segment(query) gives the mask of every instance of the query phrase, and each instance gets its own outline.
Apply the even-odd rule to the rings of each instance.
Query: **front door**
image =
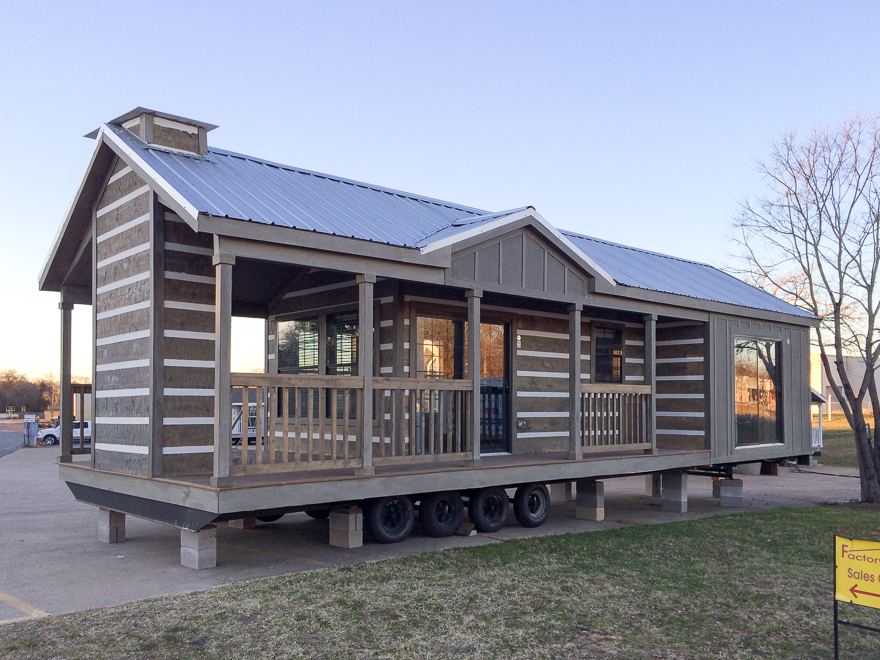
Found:
[[[482,323],[480,330],[480,412],[481,418],[480,449],[483,454],[510,451],[509,432],[509,391],[507,326],[503,324]]]

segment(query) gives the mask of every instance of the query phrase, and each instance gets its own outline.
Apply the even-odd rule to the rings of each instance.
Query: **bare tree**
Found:
[[[742,270],[754,283],[819,317],[820,323],[814,338],[826,375],[855,436],[863,501],[880,503],[880,442],[870,440],[865,418],[873,417],[874,430],[880,423],[880,404],[875,377],[880,351],[877,280],[880,273],[880,128],[877,117],[866,119],[858,115],[833,128],[815,129],[806,137],[789,131],[773,144],[770,160],[759,163],[759,170],[768,183],[769,192],[756,200],[742,203],[733,224],[746,266]],[[845,366],[844,356],[854,356],[865,363],[864,377],[854,382]]]

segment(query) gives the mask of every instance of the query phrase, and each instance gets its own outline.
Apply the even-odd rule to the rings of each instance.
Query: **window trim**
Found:
[[[733,328],[730,335],[731,339],[729,350],[731,372],[730,410],[732,429],[731,439],[733,451],[738,452],[765,448],[786,446],[784,414],[785,410],[784,396],[785,390],[784,384],[785,376],[784,365],[786,361],[786,352],[784,348],[787,342],[782,334],[754,334],[738,333]],[[776,418],[777,440],[773,442],[761,442],[753,444],[739,444],[736,404],[736,345],[738,340],[745,340],[755,342],[771,342],[776,344],[777,373],[776,392]]]

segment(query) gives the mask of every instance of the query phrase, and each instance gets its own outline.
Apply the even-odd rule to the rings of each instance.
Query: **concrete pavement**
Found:
[[[302,514],[291,514],[274,523],[262,524],[251,530],[236,530],[221,524],[218,529],[218,566],[199,572],[179,565],[179,532],[174,528],[130,517],[126,521],[126,543],[110,545],[97,541],[97,509],[76,502],[57,474],[58,447],[22,448],[0,459],[0,518],[4,521],[0,537],[0,622],[107,606],[145,598],[207,589],[231,582],[413,554],[453,547],[465,547],[527,537],[609,529],[635,523],[652,524],[778,507],[812,506],[830,502],[847,502],[860,496],[856,470],[816,466],[799,473],[780,468],[779,477],[744,476],[744,508],[723,508],[711,496],[711,480],[707,477],[690,477],[688,514],[661,512],[659,500],[645,497],[643,476],[605,481],[605,522],[575,520],[573,502],[554,502],[548,523],[537,529],[522,529],[512,517],[499,533],[441,539],[426,537],[417,526],[411,537],[398,545],[382,545],[370,542],[355,550],[329,547],[327,521],[315,521]]]

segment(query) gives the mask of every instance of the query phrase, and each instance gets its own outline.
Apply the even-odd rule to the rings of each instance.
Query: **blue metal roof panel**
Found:
[[[710,265],[661,254],[561,230],[575,245],[603,268],[621,285],[776,312],[804,317],[813,317],[809,313]]]
[[[333,176],[287,166],[218,149],[210,149],[207,156],[196,156],[150,147],[124,129],[110,125],[110,129],[132,148],[163,178],[202,213],[206,214],[375,241],[401,246],[414,246],[424,237],[435,233],[462,219],[485,215],[486,211]]]

